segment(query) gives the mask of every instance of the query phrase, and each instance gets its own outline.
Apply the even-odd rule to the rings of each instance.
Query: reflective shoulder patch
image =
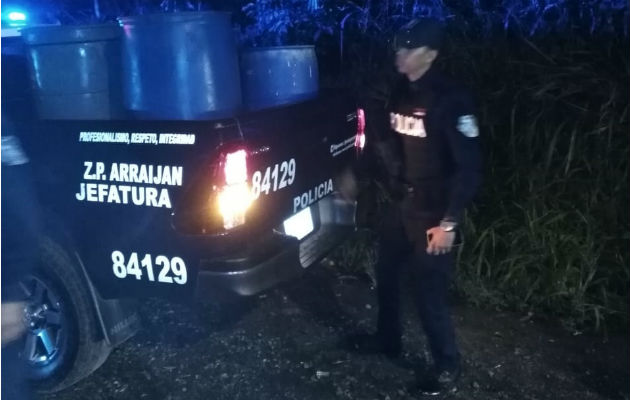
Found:
[[[479,131],[476,119],[474,115],[467,115],[458,117],[457,130],[465,136],[471,138],[479,136]]]
[[[1,138],[1,143],[0,147],[1,153],[1,160],[2,164],[10,166],[14,166],[26,164],[29,161],[24,151],[21,146],[18,138],[14,136],[5,136]]]

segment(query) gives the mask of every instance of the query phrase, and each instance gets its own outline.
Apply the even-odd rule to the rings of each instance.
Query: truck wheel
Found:
[[[95,313],[95,308],[85,279],[70,257],[58,245],[46,238],[42,244],[38,264],[32,273],[19,282],[28,304],[24,311],[24,320],[27,326],[27,331],[21,356],[26,361],[29,377],[40,392],[55,392],[71,385],[88,375],[100,366],[107,358],[111,349],[103,339],[99,331]]]

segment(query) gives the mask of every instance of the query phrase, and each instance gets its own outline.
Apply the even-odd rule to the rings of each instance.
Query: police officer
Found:
[[[1,329],[2,333],[0,398],[11,400],[27,400],[32,398],[32,391],[27,378],[26,364],[18,355],[24,347],[22,339],[26,329],[24,311],[27,305],[24,301],[24,296],[18,285],[19,281],[31,272],[36,262],[40,224],[40,216],[39,205],[36,197],[27,156],[7,115],[3,110],[2,115],[0,155],[1,165],[1,239],[2,250],[0,259],[1,273]]]
[[[455,245],[464,208],[472,199],[481,181],[481,162],[478,127],[470,96],[462,89],[440,74],[433,66],[442,42],[443,28],[439,21],[431,19],[417,19],[404,26],[395,37],[397,71],[404,76],[393,90],[388,107],[390,129],[386,129],[387,142],[395,144],[394,150],[382,154],[396,154],[384,160],[401,195],[390,207],[380,229],[380,246],[377,273],[379,313],[376,333],[355,335],[347,339],[351,349],[362,352],[381,353],[394,357],[401,353],[401,336],[399,280],[403,263],[409,259],[412,271],[418,275],[414,289],[420,318],[435,364],[427,375],[420,377],[417,387],[425,395],[437,395],[451,387],[460,376],[460,356],[447,302],[447,292],[454,268],[453,246]]]

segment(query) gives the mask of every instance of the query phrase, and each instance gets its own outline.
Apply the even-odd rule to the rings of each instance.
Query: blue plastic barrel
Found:
[[[241,53],[241,74],[243,86],[244,102],[248,109],[253,110],[307,100],[317,96],[319,85],[318,66],[314,46],[288,46],[284,47],[274,47],[251,49]]]
[[[209,119],[231,116],[241,108],[241,93],[237,52],[231,22],[231,14],[219,12],[183,12],[126,17],[119,19],[124,31],[123,52],[125,105],[140,118],[157,119]]]
[[[121,74],[121,28],[115,24],[102,24],[98,25],[70,26],[57,25],[26,28],[22,30],[22,36],[27,49],[29,70],[34,99],[39,117],[45,119],[115,119],[123,116]]]

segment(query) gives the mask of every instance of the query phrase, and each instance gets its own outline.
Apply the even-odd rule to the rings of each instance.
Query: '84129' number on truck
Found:
[[[265,172],[257,171],[252,175],[252,192],[254,200],[264,193],[266,196],[271,192],[281,190],[293,184],[296,176],[296,162],[294,158],[266,168]]]
[[[126,262],[124,254],[120,251],[113,251],[111,256],[113,265],[112,265],[114,274],[117,278],[124,279],[130,276],[135,276],[136,280],[141,280],[144,275],[143,271],[145,271],[147,280],[151,282],[157,282],[170,284],[175,283],[183,285],[187,283],[188,277],[186,266],[182,258],[178,257],[169,258],[163,255],[154,256],[147,254],[140,260],[138,254],[134,252],[130,256],[128,261]],[[159,268],[159,273],[156,281],[156,278],[153,266],[154,264]]]

